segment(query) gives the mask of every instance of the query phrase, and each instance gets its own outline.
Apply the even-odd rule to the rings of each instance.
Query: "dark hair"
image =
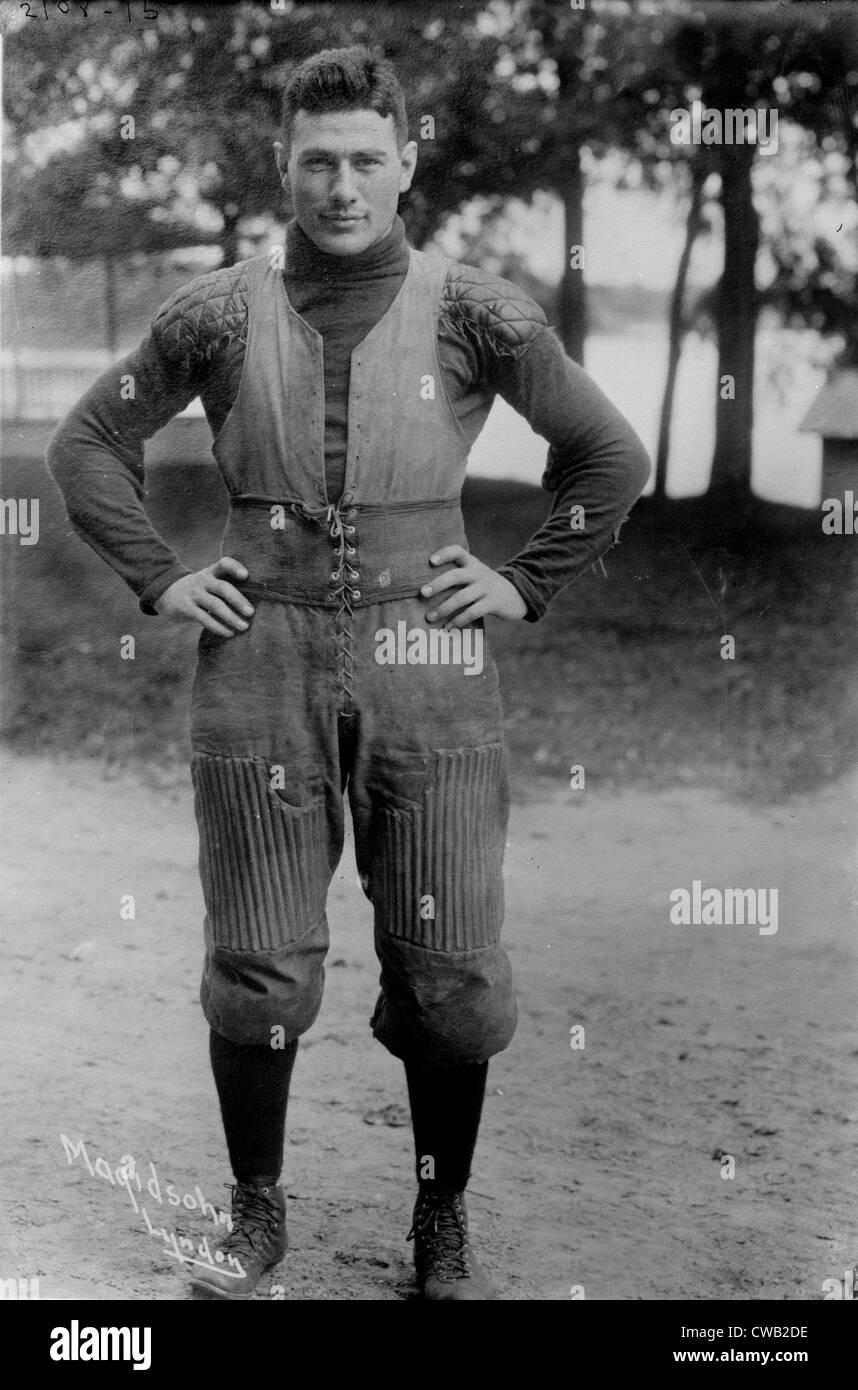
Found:
[[[292,73],[283,92],[281,138],[288,154],[295,114],[300,110],[316,113],[372,109],[383,116],[391,115],[394,120],[398,149],[402,149],[408,138],[407,116],[403,91],[392,65],[387,59],[361,45],[323,50],[303,61]]]

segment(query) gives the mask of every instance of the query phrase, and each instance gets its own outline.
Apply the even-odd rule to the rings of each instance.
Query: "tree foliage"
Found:
[[[580,358],[586,326],[585,274],[568,261],[570,246],[583,243],[584,161],[620,148],[648,185],[693,189],[692,218],[679,272],[685,274],[695,234],[707,219],[706,196],[714,175],[723,216],[726,266],[710,303],[719,341],[719,375],[736,379],[736,397],[718,395],[713,483],[727,506],[749,497],[755,326],[760,306],[844,338],[849,355],[858,356],[856,271],[835,241],[769,207],[761,219],[759,192],[762,157],[747,145],[678,146],[671,141],[670,112],[696,100],[718,110],[768,107],[803,126],[825,186],[844,178],[858,196],[858,6],[802,0],[778,4],[770,0],[661,0],[591,0],[582,11],[555,0],[438,0],[432,5],[351,2],[164,6],[156,22],[126,33],[105,23],[23,24],[8,38],[6,73],[6,250],[42,254],[114,256],[218,238],[226,263],[237,257],[243,220],[288,216],[270,148],[279,124],[281,90],[297,63],[322,47],[367,41],[393,59],[409,95],[412,133],[420,145],[419,175],[402,208],[412,241],[423,245],[451,214],[477,195],[496,210],[509,198],[549,191],[564,205],[566,260],[555,319],[570,353]],[[675,375],[683,315],[681,283],[671,305],[671,371]],[[761,245],[769,260],[768,284],[758,285]],[[122,139],[122,120],[134,119],[134,139]],[[669,429],[669,399],[662,420],[663,453]]]

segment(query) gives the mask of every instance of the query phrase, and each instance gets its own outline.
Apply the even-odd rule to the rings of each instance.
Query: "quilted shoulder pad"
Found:
[[[217,348],[237,337],[246,340],[248,312],[247,273],[250,262],[245,260],[228,267],[221,268],[193,279],[173,294],[157,311],[152,324],[152,330],[162,350],[175,362],[193,367],[210,360]]]
[[[501,354],[519,355],[547,323],[544,313],[532,298],[512,282],[470,265],[454,262],[449,268],[443,291],[441,314],[453,325],[487,339],[494,350]]]

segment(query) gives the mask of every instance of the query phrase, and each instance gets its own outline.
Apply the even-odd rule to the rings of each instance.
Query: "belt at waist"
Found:
[[[237,586],[248,596],[337,608],[344,602],[350,607],[362,607],[385,600],[416,595],[421,586],[453,566],[430,566],[429,557],[443,546],[455,544],[468,548],[459,498],[382,506],[357,504],[345,493],[338,503],[314,508],[300,501],[244,496],[233,496],[223,542],[223,552],[241,562],[248,571],[248,579]]]

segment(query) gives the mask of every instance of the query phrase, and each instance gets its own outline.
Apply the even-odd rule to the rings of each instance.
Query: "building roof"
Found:
[[[800,431],[820,433],[824,438],[851,439],[858,440],[858,367],[835,369],[823,385],[799,427]]]

